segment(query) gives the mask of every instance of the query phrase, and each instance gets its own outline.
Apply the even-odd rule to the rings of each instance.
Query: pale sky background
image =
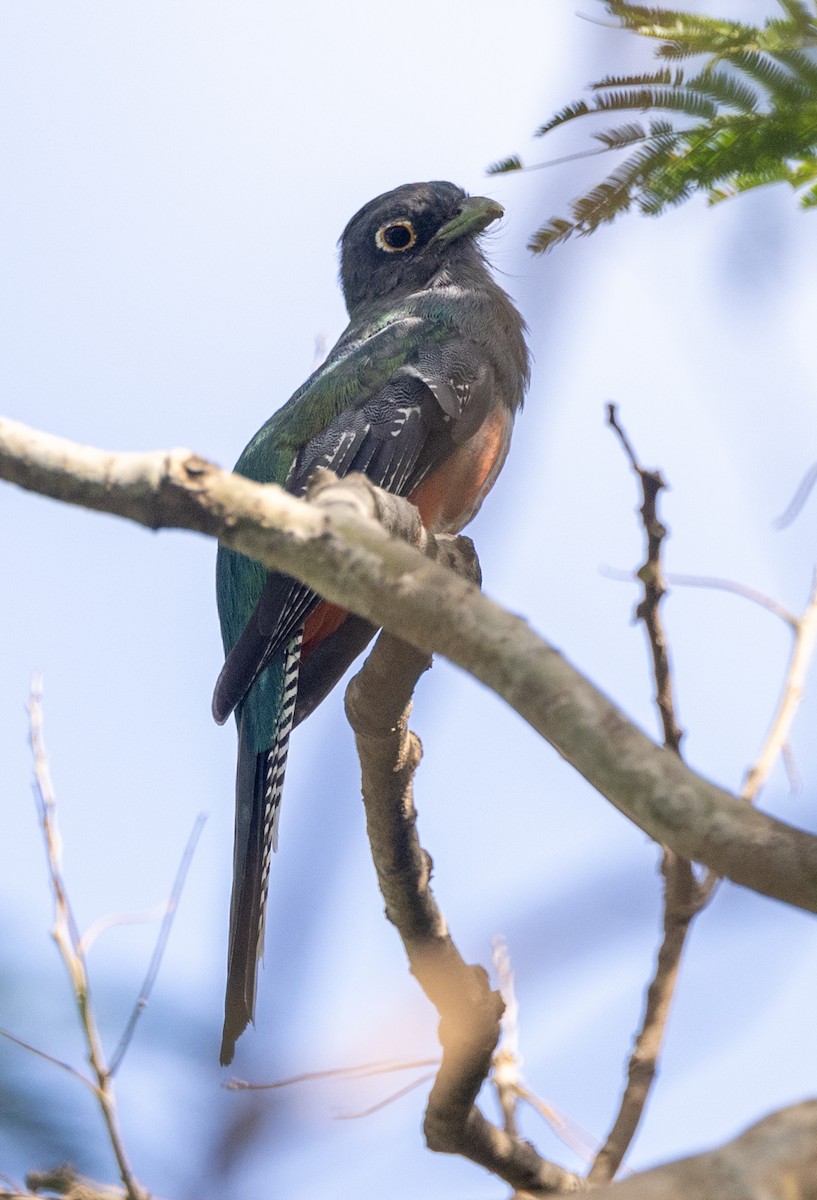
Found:
[[[643,461],[667,474],[668,568],[740,580],[799,611],[813,571],[817,499],[786,532],[771,527],[817,454],[814,221],[782,186],[709,210],[698,200],[655,222],[633,217],[537,260],[525,250],[527,236],[605,168],[607,160],[489,180],[486,165],[516,150],[535,163],[590,144],[579,124],[540,144],[530,133],[600,73],[648,66],[648,47],[578,16],[571,2],[417,0],[411,5],[120,0],[6,0],[0,9],[0,407],[9,417],[104,448],[140,450],[185,445],[225,465],[313,368],[316,338],[334,342],[346,320],[336,280],[336,240],[351,215],[371,197],[408,180],[444,178],[501,200],[508,215],[486,243],[491,260],[528,321],[536,373],[503,477],[473,527],[488,594],[524,615],[648,732],[657,733],[644,635],[631,621],[637,590],[603,574],[641,562],[636,485],[603,417],[612,398]],[[0,1024],[64,1060],[83,1061],[66,981],[49,938],[50,900],[31,796],[25,707],[32,671],[45,674],[46,731],[65,842],[65,869],[81,927],[105,913],[145,910],[165,898],[197,812],[209,814],[157,985],[117,1081],[125,1137],[140,1180],[164,1198],[267,1195],[489,1200],[508,1190],[471,1164],[428,1154],[420,1130],[426,1087],[361,1121],[335,1119],[373,1103],[404,1082],[322,1083],[251,1098],[224,1091],[218,1063],[232,848],[234,733],[211,724],[209,699],[221,658],[213,589],[214,545],[200,537],[147,531],[5,488],[0,489],[0,845]],[[441,661],[419,687],[413,723],[426,749],[417,789],[421,839],[435,859],[435,890],[465,957],[488,964],[492,936],[505,934],[516,971],[526,1078],[560,1112],[601,1138],[611,1122],[660,924],[658,852],[491,694]],[[383,1058],[412,1059],[436,1053],[434,1014],[409,975],[395,932],[385,923],[365,840],[356,764],[339,689],[293,738],[255,1029],[241,1039],[234,1071],[258,1081]],[[814,1093],[817,935],[813,918],[725,884],[692,933],[655,1095],[629,1162],[634,1168],[713,1145],[778,1106]],[[759,749],[778,695],[790,641],[784,624],[735,596],[676,588],[665,607],[688,762],[733,789]],[[76,1081],[0,1042],[0,1080],[28,1088],[40,1127],[25,1139],[8,1119],[0,1129],[0,1172],[15,1176],[69,1157],[87,1174],[115,1179],[99,1116]],[[98,1015],[111,1048],[139,989],[156,927],[106,932],[91,952]],[[791,740],[801,790],[778,769],[761,798],[764,809],[814,830],[817,698],[811,684]],[[777,12],[773,0],[697,3],[695,9],[761,17]],[[523,1128],[545,1154],[578,1165],[531,1114]]]

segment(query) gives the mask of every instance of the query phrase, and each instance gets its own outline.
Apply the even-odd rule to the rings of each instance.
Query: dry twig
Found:
[[[77,1200],[115,1200],[118,1196],[131,1200],[149,1200],[149,1196],[136,1179],[126,1152],[117,1113],[113,1078],[128,1048],[138,1019],[146,1005],[158,972],[186,875],[204,820],[199,817],[188,841],[169,900],[166,904],[158,938],[142,988],[114,1055],[109,1064],[106,1060],[91,999],[86,953],[95,935],[102,929],[116,922],[112,919],[98,922],[83,936],[79,934],[62,871],[62,843],[57,823],[56,802],[43,736],[42,681],[34,677],[29,704],[30,737],[34,763],[34,789],[54,901],[54,921],[52,935],[70,978],[92,1073],[91,1077],[4,1030],[0,1034],[17,1045],[68,1072],[92,1092],[100,1108],[124,1187],[124,1193],[83,1179],[70,1167],[60,1167],[47,1172],[32,1173],[27,1182],[33,1194],[45,1190]]]
[[[55,907],[52,935],[69,974],[95,1083],[87,1080],[94,1093],[104,1120],[128,1200],[148,1200],[148,1195],[136,1179],[129,1161],[119,1124],[112,1076],[105,1057],[91,1001],[87,964],[62,873],[62,844],[57,824],[56,803],[43,736],[42,683],[37,677],[32,685],[29,707],[31,747],[34,758],[35,789]]]
[[[614,1123],[588,1174],[588,1183],[599,1184],[612,1180],[619,1168],[641,1121],[655,1075],[686,938],[693,919],[710,897],[714,883],[712,875],[699,885],[690,862],[664,846],[661,869],[664,879],[663,936],[653,977],[648,988],[644,1013],[629,1062],[627,1082]],[[663,730],[665,748],[680,758],[682,733],[676,717],[669,652],[659,605],[666,591],[660,552],[667,531],[658,514],[658,497],[666,485],[660,472],[644,469],[618,420],[614,404],[608,406],[608,421],[620,441],[642,488],[641,517],[646,539],[646,559],[638,574],[645,592],[635,614],[645,625],[652,657],[657,703]]]
[[[753,803],[777,759],[784,752],[795,716],[803,697],[806,674],[815,650],[817,638],[817,572],[815,572],[810,593],[806,607],[799,618],[790,618],[794,639],[782,689],[781,698],[762,749],[756,761],[746,775],[741,791],[742,798]]]

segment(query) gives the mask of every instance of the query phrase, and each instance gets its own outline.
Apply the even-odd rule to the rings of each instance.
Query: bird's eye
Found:
[[[412,223],[406,219],[402,219],[386,224],[378,230],[375,237],[376,245],[382,250],[389,253],[401,252],[409,249],[416,243],[416,233]]]

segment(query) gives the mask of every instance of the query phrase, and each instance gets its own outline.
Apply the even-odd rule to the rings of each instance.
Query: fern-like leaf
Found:
[[[717,114],[717,105],[705,96],[690,91],[686,88],[647,88],[642,88],[604,93],[596,98],[595,111],[613,111],[630,110],[647,111],[653,109],[681,112],[689,116],[711,118]]]
[[[817,208],[817,185],[815,185],[802,196],[800,201],[801,207],[806,209]]]
[[[789,69],[797,81],[807,92],[817,94],[817,62],[806,53],[801,50],[791,49],[782,49],[775,53],[775,59]]]
[[[774,102],[785,104],[798,103],[809,99],[812,92],[807,82],[802,82],[783,66],[768,55],[754,51],[742,50],[730,56],[730,63],[763,87]]]
[[[715,70],[704,70],[685,85],[692,91],[698,92],[719,103],[746,113],[753,112],[757,109],[759,98],[755,89],[734,76]]]
[[[580,100],[562,109],[535,132],[535,136],[539,137],[543,136],[559,126],[577,118],[588,114],[591,110],[586,101]]]
[[[649,136],[643,126],[636,121],[613,129],[595,132],[592,137],[604,144],[609,149],[619,149],[624,148],[636,142],[645,140]]]
[[[649,130],[652,137],[661,137],[661,136],[674,133],[674,127],[671,122],[663,119],[661,119],[650,122]]]
[[[608,176],[571,204],[571,219],[553,218],[534,234],[530,249],[542,253],[576,235],[586,235],[634,207],[646,215],[657,215],[701,192],[713,204],[759,187],[784,182],[797,190],[802,208],[817,208],[817,61],[812,50],[817,46],[817,0],[778,0],[783,16],[767,20],[761,28],[742,22],[617,0],[604,0],[607,10],[624,29],[656,41],[655,56],[664,63],[651,71],[607,75],[590,85],[592,96],[564,108],[536,132],[539,137],[570,121],[602,113],[649,112],[648,121],[630,120],[591,134],[603,149],[586,153],[629,150],[629,155]],[[668,62],[706,55],[694,75]],[[492,167],[491,172],[520,168],[516,156]]]
[[[610,75],[590,85],[591,89],[595,91],[610,88],[622,88],[668,86],[680,86],[684,80],[683,71],[678,70],[672,71],[668,67],[655,72],[635,74],[620,76]]]
[[[800,0],[779,0],[781,7],[788,13],[787,22],[792,33],[804,39],[817,36],[817,14],[810,12],[806,5]]]
[[[547,253],[557,245],[569,239],[577,230],[574,223],[560,218],[553,218],[544,226],[535,233],[528,244],[528,248],[535,253]]]
[[[513,155],[498,161],[490,165],[487,169],[488,175],[493,175],[520,170],[524,167],[520,156]]]

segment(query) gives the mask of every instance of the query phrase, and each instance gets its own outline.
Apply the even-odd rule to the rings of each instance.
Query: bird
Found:
[[[317,466],[337,473],[363,472],[373,483],[416,504],[424,525],[434,532],[457,533],[471,520],[498,476],[508,451],[514,418],[522,406],[530,371],[523,318],[489,271],[478,237],[505,212],[494,199],[470,195],[449,181],[404,184],[371,200],[352,217],[340,238],[340,282],[349,317],[349,325],[321,365],[252,438],[237,461],[234,472],[260,483],[277,483],[293,495],[302,497]],[[213,718],[222,725],[234,713],[238,729],[233,873],[224,1023],[220,1062],[231,1063],[237,1039],[254,1018],[258,963],[262,955],[271,853],[277,848],[280,807],[290,733],[320,703],[377,631],[370,623],[322,599],[307,586],[223,546],[218,549],[216,589],[225,659],[213,696]]]

